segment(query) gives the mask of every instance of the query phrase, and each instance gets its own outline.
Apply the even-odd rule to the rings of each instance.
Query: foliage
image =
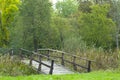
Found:
[[[82,52],[79,51],[76,53],[73,54],[76,55],[80,57],[92,60],[96,61],[94,62],[92,62],[92,66],[91,67],[92,71],[96,70],[100,70],[113,69],[119,68],[120,57],[119,59],[120,54],[118,53],[116,52],[118,51],[114,51],[114,52],[111,50],[109,50],[107,51],[102,48],[101,48],[92,47],[88,48],[84,51],[83,52],[81,51]]]
[[[64,51],[71,52],[71,53],[75,53],[79,51],[82,52],[86,51],[87,47],[86,43],[84,42],[80,36],[79,37],[74,34],[75,35],[70,35],[69,37],[65,38],[64,43]]]
[[[63,17],[68,17],[73,14],[77,12],[78,8],[78,4],[77,4],[76,0],[66,0],[62,1],[58,1],[56,4],[56,8],[58,15],[62,16]]]
[[[8,46],[11,48],[15,49],[19,49],[19,48],[23,47],[23,30],[22,17],[18,15],[17,15],[15,19],[11,25],[12,26],[9,30],[10,34],[10,40],[8,41],[10,41]]]
[[[86,42],[89,45],[94,45],[97,47],[105,47],[103,48],[113,47],[114,44],[115,46],[115,25],[111,19],[110,18],[108,13],[110,12],[109,8],[100,4],[96,6],[92,1],[80,1],[78,5],[77,2],[73,0],[67,0],[61,1],[56,4],[56,9],[50,10],[51,9],[51,5],[48,1],[36,0],[37,1],[29,0],[23,0],[20,7],[20,15],[18,12],[16,18],[11,26],[15,26],[11,28],[10,29],[10,47],[18,48],[23,47],[28,49],[45,48],[50,48],[61,49],[61,48],[68,51],[70,50],[73,51],[77,51],[74,49],[85,50],[83,47],[84,46],[86,46]],[[79,15],[78,10],[79,8],[80,13]],[[106,3],[107,3],[106,0],[104,0],[105,2]],[[92,5],[93,5],[93,7],[89,7]]]
[[[64,46],[64,42],[65,38],[67,38],[68,37],[71,30],[71,26],[69,22],[66,18],[64,18],[57,16],[53,16],[52,19],[51,26],[56,29],[57,34],[56,32],[57,38],[58,44],[57,42],[58,48],[63,48]],[[55,36],[55,35],[54,34],[54,36]]]
[[[79,26],[80,34],[87,43],[89,45],[95,45],[96,47],[111,48],[113,46],[114,36],[113,38],[115,31],[115,25],[113,21],[111,20],[113,19],[107,18],[107,14],[109,10],[109,6],[107,5],[94,5],[90,7],[92,8],[91,13],[80,13],[80,16],[78,22],[79,22]]]
[[[20,62],[21,61],[17,58],[19,57],[14,57],[13,59],[8,55],[3,55],[5,56],[0,56],[0,75],[3,76],[16,76],[20,75],[18,76],[23,75],[28,75],[35,74],[38,73],[31,68],[33,67],[30,67]]]
[[[24,27],[23,28],[23,46],[26,48],[33,49],[33,48],[35,49],[39,47],[41,47],[39,48],[43,47],[49,43],[49,37],[47,37],[52,35],[49,35],[50,21],[50,6],[51,6],[48,0],[38,0],[34,1],[32,0],[28,1],[30,0],[26,0],[22,2],[21,11],[20,9],[21,15],[19,16],[22,16],[22,23]]]
[[[116,24],[116,28],[117,26],[116,31],[116,45],[117,49],[119,49],[119,45],[120,41],[119,39],[120,35],[119,37],[120,31],[119,32],[120,28],[120,24],[119,22],[120,20],[120,16],[119,11],[120,13],[120,9],[119,6],[120,8],[119,4],[120,6],[120,1],[119,0],[117,1],[112,1],[111,4],[111,9],[109,13],[109,16],[112,17],[112,18]]]
[[[85,13],[90,13],[91,12],[91,8],[89,7],[93,4],[92,3],[91,1],[82,1],[84,2],[80,1],[79,4],[78,10]]]
[[[1,21],[0,24],[1,22],[0,26],[1,24],[0,29],[0,47],[2,47],[8,44],[9,39],[9,35],[8,26],[9,28],[11,23],[14,19],[16,14],[15,14],[18,10],[18,6],[20,3],[20,1],[18,0],[0,0],[0,5],[1,3],[0,10],[0,18],[1,16],[0,21]]]

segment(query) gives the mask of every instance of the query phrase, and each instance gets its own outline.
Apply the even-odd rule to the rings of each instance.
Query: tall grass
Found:
[[[12,58],[8,55],[3,55],[5,56],[0,56],[0,75],[4,76],[2,75],[7,76],[12,76],[25,75],[35,74],[38,73],[31,68],[33,67],[30,67],[20,62],[19,58],[17,57]]]
[[[93,60],[96,62],[92,62],[92,69],[95,70],[104,69],[104,70],[108,69],[112,69],[110,68],[114,69],[119,67],[120,61],[120,53],[117,52],[119,51],[105,50],[102,48],[97,48],[93,46],[94,47],[90,47],[86,46],[86,44],[82,39],[82,38],[74,36],[73,38],[73,36],[68,38],[64,41],[64,47],[63,49],[64,51],[77,56],[88,59]],[[79,60],[76,61],[79,62],[84,63],[83,61]]]
[[[97,70],[104,69],[102,70],[110,69],[114,69],[119,68],[120,60],[120,56],[119,58],[120,54],[116,51],[115,52],[109,51],[104,51],[103,49],[99,49],[94,48],[90,49],[89,49],[84,52],[81,53],[79,50],[76,54],[78,56],[92,60],[96,61],[94,62],[92,62],[92,68],[93,70]]]

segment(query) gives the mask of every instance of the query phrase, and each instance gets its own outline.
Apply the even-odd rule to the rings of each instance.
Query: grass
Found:
[[[84,58],[87,59],[92,60],[95,62],[91,62],[91,70],[94,71],[99,70],[114,69],[118,68],[120,63],[120,52],[119,54],[116,50],[115,52],[109,51],[105,51],[102,49],[101,48],[99,49],[93,48],[95,49],[91,48],[93,49],[88,49],[84,52],[79,51],[75,53],[70,53],[68,54],[75,55],[78,57]],[[75,62],[80,65],[85,66],[87,67],[88,61],[77,58],[76,57],[76,61]],[[64,54],[64,59],[70,61],[72,61],[73,63],[74,59],[74,58],[66,54]],[[53,56],[61,56],[63,55],[58,52],[52,52],[51,50],[50,55]],[[65,66],[70,68],[73,69],[73,64],[71,64],[65,61]],[[86,72],[86,69],[80,68],[82,67],[77,66],[77,71],[82,72]],[[58,63],[61,64],[61,58],[54,57],[50,57],[52,58],[56,60],[57,60]],[[47,52],[43,51],[44,52],[40,51],[40,53],[42,53],[46,55],[47,55]]]
[[[62,75],[36,75],[24,76],[12,77],[6,76],[2,76],[1,75],[0,80],[120,80],[120,73],[119,72],[109,71],[99,71],[97,72],[86,73],[76,74]]]
[[[3,55],[5,56],[0,56],[0,76],[4,76],[2,75],[7,76],[15,76],[26,75],[37,74],[37,72],[32,69],[32,67],[26,65],[20,62],[20,59],[19,61],[18,57],[11,58],[9,55]]]
[[[35,76],[36,72],[33,71],[35,70],[32,70],[32,68],[25,65],[21,63],[20,62],[18,58],[17,60],[17,57],[13,59],[10,58],[10,56],[0,56],[0,80],[120,80],[120,68],[117,68],[120,66],[119,63],[119,55],[118,53],[114,54],[110,53],[112,54],[102,53],[98,53],[94,51],[90,52],[90,50],[88,54],[86,53],[85,55],[85,53],[80,57],[86,57],[92,59],[92,58],[100,64],[102,65],[98,66],[97,65],[98,69],[104,69],[104,67],[101,67],[105,65],[105,69],[111,69],[106,71],[99,71],[88,73],[75,74],[63,75],[36,75]],[[100,61],[101,63],[98,62]],[[34,72],[35,74],[33,75]],[[112,69],[114,70],[110,70]]]

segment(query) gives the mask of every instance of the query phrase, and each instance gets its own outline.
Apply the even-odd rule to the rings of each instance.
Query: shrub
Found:
[[[0,56],[0,75],[8,76],[12,76],[25,75],[35,74],[38,73],[31,68],[33,67],[30,67],[20,62],[19,58],[18,57],[14,58],[12,58],[8,55],[3,55],[5,56]]]

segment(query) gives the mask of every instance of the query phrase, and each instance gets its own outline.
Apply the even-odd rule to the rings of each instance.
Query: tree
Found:
[[[92,6],[91,7],[91,13],[83,13],[79,14],[81,15],[79,19],[79,26],[80,34],[87,43],[89,45],[95,45],[96,47],[100,47],[107,48],[112,47],[114,32],[115,34],[115,25],[113,21],[111,20],[113,19],[107,18],[107,15],[109,11],[109,6],[107,5],[94,5]]]
[[[119,37],[120,31],[120,22],[119,24],[120,20],[120,13],[119,15],[120,11],[120,7],[119,9],[120,5],[119,7],[120,3],[120,1],[119,0],[117,1],[113,0],[115,1],[112,1],[110,14],[113,19],[113,20],[116,24],[117,28],[116,29],[116,47],[119,51],[119,39],[120,35]]]
[[[92,2],[90,1],[79,1],[79,5],[78,10],[85,13],[90,13],[91,9],[90,7],[92,4]]]
[[[56,4],[57,13],[61,16],[63,17],[67,17],[77,12],[78,10],[78,5],[76,0],[65,0],[63,1],[58,1]]]
[[[64,42],[67,37],[69,37],[71,32],[70,33],[71,27],[69,20],[67,18],[63,18],[58,16],[54,16],[53,18],[52,16],[52,23],[51,21],[53,28],[55,28],[56,29],[58,37],[58,42],[60,42],[56,45],[59,45],[59,48],[64,48]]]
[[[18,6],[20,3],[20,1],[18,0],[0,0],[0,5],[1,3],[0,10],[0,22],[1,20],[0,25],[1,25],[0,28],[0,40],[1,44],[0,42],[0,47],[2,47],[8,44],[9,40],[9,33],[8,26],[9,28],[11,23],[14,19],[16,14],[15,14],[18,10]]]
[[[24,0],[22,3],[21,12],[21,16],[23,16],[23,21],[22,19],[24,27],[23,30],[24,28],[23,35],[23,42],[24,40],[23,45],[24,45],[30,48],[31,46],[31,49],[33,45],[35,50],[39,47],[40,47],[40,48],[46,45],[46,41],[47,43],[49,39],[47,38],[51,37],[49,35],[49,31],[48,33],[50,26],[50,9],[51,3],[50,5],[49,0]]]

